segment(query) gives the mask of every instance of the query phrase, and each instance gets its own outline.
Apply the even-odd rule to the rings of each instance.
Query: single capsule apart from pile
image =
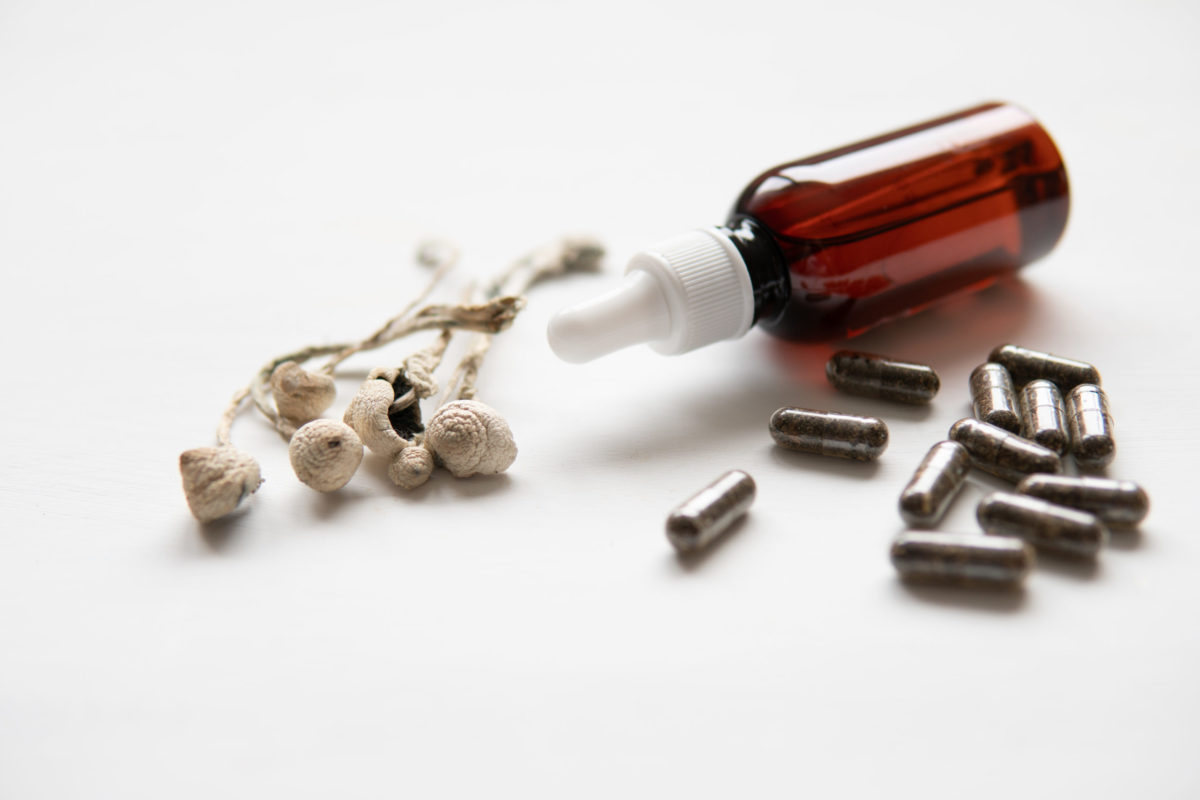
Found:
[[[1092,514],[1111,527],[1133,527],[1142,522],[1149,511],[1149,498],[1144,489],[1133,481],[1096,477],[1080,477],[1038,474],[1029,476],[1020,482],[1016,488],[1017,493],[1034,497],[1059,505],[1078,509]]]
[[[1024,579],[1035,563],[1035,554],[1030,546],[1017,538],[988,536],[980,534],[961,534],[922,532],[906,532],[897,537],[891,547],[891,561],[904,580],[919,583],[938,583],[975,586],[1014,587]]]
[[[900,361],[883,356],[844,350],[834,354],[826,364],[826,374],[829,381],[835,388],[850,394],[912,404],[929,403],[940,389],[940,378],[930,366]]]
[[[1020,392],[1021,435],[1053,451],[1061,456],[1066,450],[1069,444],[1065,409],[1062,396],[1056,384],[1046,379],[1036,379],[1026,384]]]
[[[1045,447],[1023,439],[1000,428],[972,418],[958,420],[950,429],[948,438],[959,443],[970,453],[973,465],[984,471],[1001,478],[1016,483],[1030,473],[1062,473],[1062,463],[1058,455]]]
[[[900,514],[907,524],[916,527],[934,527],[941,520],[953,499],[960,491],[971,465],[971,458],[964,446],[952,441],[944,441],[936,444],[929,450],[900,496],[899,503]]]
[[[1014,381],[1020,386],[1039,377],[1053,381],[1064,393],[1080,383],[1101,384],[1099,371],[1089,363],[1025,348],[1010,344],[996,347],[989,356],[989,361],[1001,364],[1009,371]]]
[[[1079,510],[1056,505],[1034,497],[1002,492],[998,492],[985,497],[977,508],[977,517],[981,526],[988,534],[1018,537],[1039,550],[1080,557],[1094,557],[1108,538],[1108,531],[1105,525],[1093,515]]]
[[[769,423],[769,430],[776,443],[783,448],[809,453],[865,461],[874,460],[885,450],[888,442],[888,429],[882,421],[876,418],[788,407],[774,411]]]
[[[1104,391],[1094,384],[1080,384],[1067,394],[1067,417],[1071,441],[1071,451],[1078,466],[1085,471],[1101,471],[1114,459],[1116,449],[1113,434],[1113,421],[1109,411],[1107,396]]]
[[[680,554],[704,549],[749,510],[756,494],[756,485],[751,476],[741,470],[733,470],[723,475],[675,509],[668,518],[666,526],[667,538]]]
[[[972,372],[969,379],[969,385],[974,415],[977,419],[1014,433],[1020,431],[1020,420],[1016,393],[1013,382],[1007,370],[1001,365],[989,362],[978,366]]]

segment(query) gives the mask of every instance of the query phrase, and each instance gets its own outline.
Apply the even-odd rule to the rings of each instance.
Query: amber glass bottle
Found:
[[[890,317],[911,313],[953,292],[980,287],[1047,253],[1061,237],[1068,215],[1068,184],[1063,162],[1051,138],[1033,118],[1015,106],[992,103],[777,167],[762,174],[745,189],[733,209],[729,227],[758,228],[777,245],[789,276],[788,298],[759,315],[759,325],[787,339],[825,339],[854,334]]]
[[[551,344],[562,357],[579,362],[637,341],[647,341],[664,353],[682,352],[725,338],[736,338],[756,323],[772,334],[791,340],[822,340],[854,335],[884,320],[916,312],[947,295],[984,286],[1047,253],[1061,237],[1069,211],[1068,182],[1062,158],[1048,134],[1027,112],[1011,104],[991,103],[773,168],[751,182],[738,199],[726,224],[671,239],[634,257],[626,284],[605,296],[561,313],[551,324]]]

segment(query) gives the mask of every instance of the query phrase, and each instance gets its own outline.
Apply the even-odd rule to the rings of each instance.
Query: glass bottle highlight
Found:
[[[558,313],[547,331],[552,349],[566,361],[583,362],[643,341],[664,354],[682,353],[724,339],[738,338],[756,325],[781,338],[796,341],[828,340],[855,335],[885,320],[911,314],[948,295],[980,288],[1048,253],[1062,236],[1069,209],[1068,181],[1062,158],[1047,132],[1026,111],[1009,104],[991,103],[773,168],[752,181],[740,195],[725,225],[684,233],[633,256],[623,283],[606,294]]]

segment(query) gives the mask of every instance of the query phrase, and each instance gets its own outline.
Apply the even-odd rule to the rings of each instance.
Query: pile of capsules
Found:
[[[984,533],[956,534],[914,530],[903,533],[892,543],[891,560],[903,578],[911,581],[1006,587],[1018,585],[1034,565],[1036,551],[1093,559],[1109,536],[1109,528],[1135,528],[1147,514],[1149,503],[1145,490],[1130,481],[1063,475],[1063,459],[1069,454],[1080,472],[1102,472],[1116,455],[1112,420],[1097,369],[1087,363],[1011,345],[1002,345],[971,373],[970,386],[974,417],[954,422],[947,439],[932,446],[900,496],[901,517],[912,528],[935,529],[964,484],[971,467],[1016,484],[1014,492],[993,492],[978,505],[977,516]],[[867,461],[875,460],[887,447],[888,426],[877,418],[789,407],[775,411],[768,426],[777,445],[802,452]],[[939,391],[940,379],[931,367],[858,352],[840,351],[826,365],[826,375],[835,387],[848,393],[906,403],[928,403]],[[667,520],[667,537],[680,553],[704,548],[749,509],[756,491],[752,477],[734,469],[678,507]]]
[[[948,440],[934,444],[899,497],[900,514],[910,527],[935,528],[958,493],[971,466],[1015,485],[1015,491],[993,492],[980,502],[975,513],[984,535],[905,531],[891,546],[891,562],[906,580],[973,585],[1013,586],[1019,584],[1034,565],[1034,550],[1074,558],[1094,558],[1108,538],[1110,528],[1133,528],[1144,519],[1150,507],[1147,493],[1134,482],[1100,477],[1063,475],[1065,457],[1069,455],[1080,473],[1101,473],[1110,465],[1116,450],[1108,401],[1094,365],[1008,344],[993,349],[987,362],[974,369],[969,380],[974,417],[957,421],[950,429]]]

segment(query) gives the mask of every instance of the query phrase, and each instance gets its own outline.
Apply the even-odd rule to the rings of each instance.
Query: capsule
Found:
[[[1001,478],[1015,483],[1031,473],[1062,473],[1061,459],[1053,451],[989,424],[975,419],[967,418],[958,421],[950,428],[949,438],[965,447],[971,455],[973,466]]]
[[[834,354],[826,364],[826,374],[829,381],[835,388],[850,394],[912,404],[921,404],[930,402],[940,389],[940,378],[930,366],[894,360],[883,356],[844,350]]]
[[[1008,369],[1014,381],[1019,385],[1041,378],[1053,381],[1064,393],[1080,383],[1100,384],[1101,380],[1098,370],[1089,363],[1029,349],[1010,344],[995,347],[989,356],[989,361],[999,363]]]
[[[904,580],[912,582],[1003,587],[1014,587],[1024,579],[1035,563],[1035,554],[1030,546],[1019,539],[978,534],[961,534],[918,532],[906,532],[897,537],[891,547],[891,561]]]
[[[978,366],[971,373],[969,383],[973,409],[976,418],[990,424],[1015,433],[1020,430],[1020,421],[1014,384],[1007,370],[1001,365],[989,362]]]
[[[679,553],[686,553],[704,549],[748,511],[756,495],[756,484],[750,475],[740,470],[733,470],[724,474],[676,508],[669,516],[666,525],[667,538]]]
[[[1094,477],[1077,477],[1041,474],[1028,476],[1017,485],[1016,491],[1021,494],[1039,498],[1055,504],[1075,508],[1092,514],[1111,527],[1134,527],[1144,520],[1149,510],[1149,498],[1144,489],[1133,481]]]
[[[1104,469],[1113,459],[1116,450],[1113,435],[1113,421],[1109,412],[1107,396],[1104,391],[1094,384],[1079,384],[1067,394],[1067,417],[1071,441],[1071,451],[1078,466],[1083,470],[1096,471]]]
[[[952,441],[944,441],[936,444],[929,450],[900,496],[899,505],[901,516],[907,524],[916,527],[933,527],[941,520],[953,499],[961,489],[971,465],[970,455],[962,445]]]
[[[1108,531],[1105,525],[1092,514],[1058,505],[1030,496],[1001,492],[996,492],[984,498],[977,508],[977,518],[982,528],[989,534],[1020,538],[1039,550],[1080,557],[1094,557],[1108,537]]]
[[[888,429],[881,419],[790,407],[784,407],[774,412],[770,419],[769,430],[776,443],[784,448],[809,453],[865,461],[874,460],[885,450],[888,442]]]
[[[1021,435],[1053,451],[1061,456],[1067,449],[1069,442],[1064,404],[1061,393],[1053,382],[1046,379],[1037,379],[1025,384],[1020,393]]]

